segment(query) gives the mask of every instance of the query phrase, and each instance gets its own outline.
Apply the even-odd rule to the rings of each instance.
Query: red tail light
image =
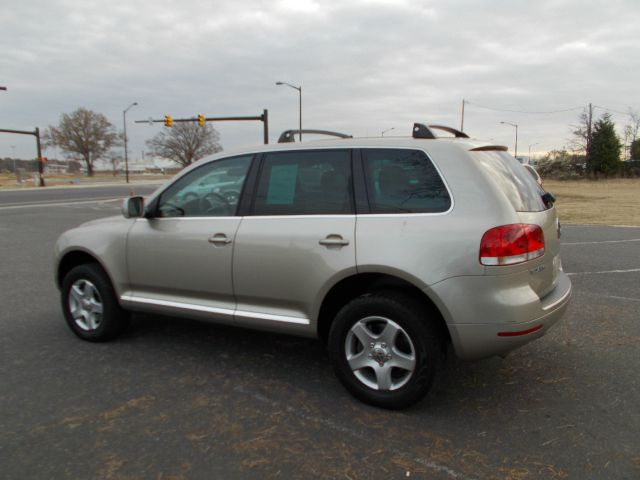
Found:
[[[539,257],[543,255],[545,250],[544,233],[538,225],[524,224],[512,224],[492,228],[485,233],[482,238],[480,248],[480,263],[484,265],[494,266],[499,265],[511,265],[528,261]]]

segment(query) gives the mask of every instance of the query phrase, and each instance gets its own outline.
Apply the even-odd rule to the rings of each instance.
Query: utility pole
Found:
[[[269,143],[269,138],[268,123],[269,125],[268,116],[268,111],[267,109],[263,109],[263,113],[261,116],[261,120],[263,123],[263,140],[265,145]]]
[[[588,159],[591,147],[592,133],[593,110],[592,103],[589,103],[588,107],[587,120],[587,128],[586,151],[586,158]]]
[[[16,179],[18,178],[17,175],[16,165],[15,150],[16,146],[15,145],[11,145],[12,150],[13,164],[13,172],[16,177]]]
[[[37,154],[39,173],[39,185],[44,188],[45,184],[43,175],[44,173],[44,161],[42,156],[41,147],[40,134],[39,127],[35,127],[35,132],[37,147]]]
[[[461,118],[461,126],[460,131],[463,132],[464,132],[464,123],[465,105],[466,102],[464,98],[462,101]]]

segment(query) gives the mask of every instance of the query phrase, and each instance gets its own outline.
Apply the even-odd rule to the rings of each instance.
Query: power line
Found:
[[[585,108],[582,106],[569,108],[549,111],[527,111],[523,110],[507,109],[492,107],[465,100],[466,104],[474,105],[476,107],[496,111],[507,112],[511,113],[534,114],[550,114],[561,113],[579,110],[583,110]]]
[[[606,107],[596,105],[592,105],[596,108],[610,112],[612,112],[624,115],[632,116],[632,113],[630,112],[624,112],[613,109]]]

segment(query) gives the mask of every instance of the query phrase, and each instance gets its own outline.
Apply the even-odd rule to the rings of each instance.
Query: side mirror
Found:
[[[133,196],[125,199],[123,203],[122,209],[122,213],[125,218],[138,218],[144,216],[144,200],[142,196]]]

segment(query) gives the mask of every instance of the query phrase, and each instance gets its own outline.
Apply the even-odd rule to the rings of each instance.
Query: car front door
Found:
[[[190,314],[232,321],[235,304],[232,282],[232,255],[236,233],[242,218],[236,215],[240,193],[252,159],[251,154],[210,162],[189,172],[170,185],[158,198],[151,218],[138,218],[129,233],[127,248],[128,271],[132,291],[123,296],[123,300],[135,308],[146,310]]]
[[[351,151],[347,149],[274,152],[264,155],[257,183],[252,213],[244,218],[236,236],[234,255],[234,285],[237,302],[236,323],[247,326],[309,334],[315,333],[314,307],[335,280],[355,273],[355,228],[356,218],[354,213],[351,174]]]

